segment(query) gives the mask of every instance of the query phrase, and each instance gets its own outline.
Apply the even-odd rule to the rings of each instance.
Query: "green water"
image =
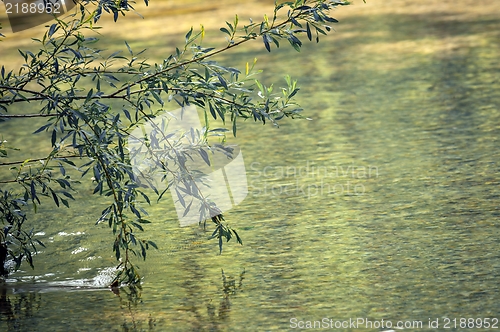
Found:
[[[0,330],[25,331],[236,331],[273,331],[294,330],[290,320],[305,321],[364,319],[374,321],[421,321],[426,329],[429,320],[439,319],[439,330],[444,330],[445,318],[499,318],[500,291],[498,285],[500,271],[499,236],[500,107],[499,18],[494,14],[471,21],[446,21],[437,15],[422,28],[421,17],[393,14],[385,16],[352,16],[341,23],[345,26],[323,43],[305,48],[300,56],[286,49],[266,55],[258,52],[267,81],[274,75],[292,74],[302,85],[300,101],[313,121],[287,121],[278,129],[244,122],[237,141],[244,155],[250,192],[246,199],[227,214],[227,219],[243,238],[244,246],[229,243],[220,257],[215,241],[207,241],[208,234],[196,227],[178,228],[172,202],[168,199],[151,209],[153,222],[146,234],[156,237],[160,250],[150,252],[147,262],[140,264],[145,283],[139,303],[129,301],[123,290],[119,297],[102,287],[109,281],[114,263],[110,231],[103,225],[93,226],[101,207],[89,190],[78,193],[82,203],[72,210],[42,210],[34,224],[48,246],[36,258],[36,271],[24,269],[14,274],[2,290]],[[421,52],[425,45],[439,45],[462,35],[469,35],[456,47]],[[254,51],[238,53],[225,60],[241,63],[256,55]],[[1,125],[0,133],[15,133],[15,124]]]

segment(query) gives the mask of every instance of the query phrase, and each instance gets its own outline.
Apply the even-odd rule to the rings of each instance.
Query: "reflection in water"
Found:
[[[227,275],[222,269],[221,274],[221,279],[222,285],[218,289],[217,295],[219,300],[217,305],[217,298],[203,298],[202,295],[205,292],[202,281],[207,277],[206,273],[200,265],[192,257],[188,256],[181,259],[184,264],[184,272],[185,280],[182,284],[182,288],[184,288],[186,295],[182,300],[177,310],[186,313],[186,323],[190,323],[190,330],[197,331],[205,330],[212,331],[220,331],[226,329],[231,312],[231,303],[230,299],[242,290],[245,270],[240,273],[238,283],[233,276]]]
[[[242,287],[244,278],[245,270],[239,275],[239,281],[236,285],[236,280],[232,277],[225,274],[222,269],[222,286],[221,290],[222,292],[218,310],[218,311],[211,299],[207,305],[207,312],[212,326],[220,324],[220,322],[224,322],[228,317],[230,312],[231,306],[230,297],[236,294]]]
[[[229,323],[232,305],[231,298],[237,295],[237,293],[243,291],[243,282],[245,274],[245,270],[242,271],[237,278],[227,274],[222,269],[221,276],[221,283],[215,296],[211,298],[203,298],[204,291],[201,286],[200,280],[206,277],[201,271],[199,266],[191,259],[186,259],[186,278],[182,285],[186,292],[186,295],[175,309],[179,315],[176,317],[165,316],[164,312],[156,313],[146,313],[145,304],[149,299],[142,299],[141,293],[128,288],[122,288],[118,291],[113,292],[118,296],[120,303],[120,308],[123,315],[123,322],[120,326],[123,331],[163,331],[165,326],[170,326],[173,322],[178,321],[182,322],[183,328],[176,327],[176,330],[201,331],[222,331],[226,329]],[[165,318],[172,321],[165,322]]]
[[[39,309],[42,304],[41,294],[32,292],[20,292],[13,297],[12,301],[8,293],[12,289],[1,280],[0,283],[0,322],[4,321],[7,329],[1,331],[30,331],[29,324],[27,324],[34,315]]]
[[[72,331],[99,326],[99,330],[126,331],[165,331],[166,327],[177,321],[182,322],[183,328],[175,330],[200,331],[219,331],[226,330],[230,322],[232,303],[231,299],[243,291],[244,270],[237,276],[230,275],[222,271],[217,290],[211,297],[205,297],[201,281],[208,276],[192,259],[185,259],[186,267],[185,271],[186,278],[182,285],[187,294],[175,309],[178,316],[155,310],[155,306],[151,307],[150,297],[143,298],[140,291],[126,287],[110,291],[105,288],[86,288],[82,282],[82,287],[53,285],[53,283],[19,284],[3,283],[0,287],[0,331],[39,331],[52,330],[57,326],[56,331],[68,329]],[[77,323],[68,316],[86,312],[96,307],[96,311],[92,316],[82,315]],[[54,301],[57,301],[58,310]]]
[[[155,320],[150,313],[146,318],[140,313],[141,309],[140,307],[141,301],[141,293],[139,289],[131,287],[125,287],[120,289],[116,287],[112,287],[111,291],[119,298],[120,306],[120,310],[123,314],[124,318],[123,322],[120,326],[122,331],[126,332],[137,331],[146,331],[146,326],[148,331],[155,331]]]

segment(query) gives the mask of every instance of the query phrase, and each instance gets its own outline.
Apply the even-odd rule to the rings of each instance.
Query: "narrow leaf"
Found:
[[[186,33],[185,37],[186,45],[188,42],[190,37],[191,37],[193,30],[192,26],[191,28],[187,34]]]
[[[57,136],[57,134],[55,128],[52,132],[51,141],[52,146],[55,146],[55,144]]]
[[[267,34],[265,34],[261,37],[263,37],[263,41],[266,49],[267,49],[268,52],[271,52],[270,45],[269,43]]]
[[[53,36],[52,35],[57,31],[57,24],[52,24],[49,29],[48,36],[49,38]]]
[[[229,30],[224,27],[223,27],[219,29],[221,30],[219,31],[221,31],[229,35],[230,37],[231,35],[232,34],[228,31]]]
[[[49,124],[43,125],[43,126],[39,128],[34,132],[32,133],[34,134],[38,133],[46,129],[52,125],[50,122]]]
[[[131,55],[133,55],[133,52],[131,48],[127,42],[128,41],[124,41],[128,50]]]
[[[212,166],[211,165],[208,153],[202,148],[200,148],[199,153],[205,162],[208,166]]]

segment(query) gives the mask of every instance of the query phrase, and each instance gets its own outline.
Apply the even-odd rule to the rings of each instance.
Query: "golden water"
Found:
[[[422,321],[425,328],[430,320],[439,319],[439,331],[444,329],[445,318],[498,318],[500,258],[498,251],[499,226],[500,94],[500,14],[499,5],[494,1],[451,3],[388,1],[368,4],[339,9],[337,32],[316,45],[307,44],[300,54],[286,47],[270,54],[250,48],[221,59],[240,66],[257,55],[266,83],[289,72],[302,86],[299,99],[311,120],[285,121],[279,129],[243,122],[237,140],[245,159],[250,192],[247,198],[225,216],[242,237],[245,245],[227,244],[222,255],[218,255],[217,244],[197,227],[179,229],[171,200],[151,208],[153,223],[145,234],[155,238],[161,250],[150,252],[147,262],[140,264],[145,279],[141,301],[135,304],[106,290],[82,287],[103,285],[109,278],[109,268],[114,266],[111,233],[105,225],[93,226],[99,209],[89,192],[79,192],[82,202],[75,210],[41,210],[34,224],[49,247],[36,257],[36,271],[24,270],[13,275],[4,295],[13,311],[0,317],[0,330],[25,331],[147,330],[158,331],[278,331],[294,329],[290,320],[319,321],[325,318],[341,321],[360,318],[376,321]],[[15,128],[0,124],[1,134],[14,136]]]

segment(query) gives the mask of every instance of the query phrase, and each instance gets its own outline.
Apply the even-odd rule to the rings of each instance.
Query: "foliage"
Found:
[[[137,52],[125,42],[127,53],[115,52],[109,55],[97,48],[99,38],[84,35],[98,29],[95,25],[104,12],[111,13],[115,21],[132,8],[133,2],[124,0],[83,0],[72,16],[64,20],[56,19],[40,39],[32,39],[39,45],[36,53],[18,50],[25,63],[18,71],[7,71],[3,65],[0,71],[0,121],[14,120],[27,121],[31,118],[47,118],[47,123],[33,130],[34,135],[45,131],[50,134],[51,153],[41,158],[0,163],[0,167],[11,167],[14,177],[0,182],[15,184],[16,191],[0,190],[0,216],[5,227],[0,241],[18,267],[23,257],[33,266],[30,248],[36,250],[35,243],[43,245],[23,228],[28,204],[35,209],[48,197],[57,206],[69,207],[69,202],[74,199],[71,193],[79,182],[70,176],[68,168],[79,170],[81,177],[92,175],[95,185],[94,194],[111,198],[111,203],[103,210],[97,223],[106,222],[113,231],[113,248],[119,267],[114,284],[123,283],[139,286],[141,278],[132,257],[146,258],[149,247],[157,247],[154,242],[143,237],[144,225],[148,223],[147,211],[140,207],[141,203],[150,204],[152,191],[158,202],[167,189],[193,176],[193,171],[184,166],[191,152],[198,152],[210,165],[209,155],[219,149],[231,157],[231,150],[220,144],[210,144],[210,137],[218,137],[228,129],[210,127],[210,118],[222,120],[236,137],[239,119],[252,119],[256,122],[277,124],[285,117],[300,118],[302,109],[291,100],[299,90],[294,79],[286,78],[287,86],[277,91],[255,79],[255,60],[243,70],[224,66],[213,60],[216,55],[260,38],[267,52],[285,40],[297,51],[303,46],[301,37],[317,41],[331,29],[328,24],[338,22],[328,14],[330,10],[345,3],[339,1],[301,0],[276,4],[272,18],[265,16],[262,22],[241,23],[237,16],[220,29],[226,36],[227,44],[219,49],[203,46],[205,30],[187,32],[184,45],[160,63],[151,64],[140,57],[144,50]],[[181,106],[196,105],[205,111],[205,127],[189,147],[180,148],[166,136],[162,138],[175,167],[162,167],[165,191],[134,176],[126,140],[134,128],[166,112],[167,102]],[[242,243],[237,233],[224,223],[224,218],[211,201],[200,193],[204,203],[206,220],[211,218],[215,228],[212,237],[218,239],[221,253],[223,240],[229,241],[233,236]],[[27,103],[39,110],[34,114],[11,114],[11,106]],[[0,149],[0,158],[7,158],[7,149]]]

